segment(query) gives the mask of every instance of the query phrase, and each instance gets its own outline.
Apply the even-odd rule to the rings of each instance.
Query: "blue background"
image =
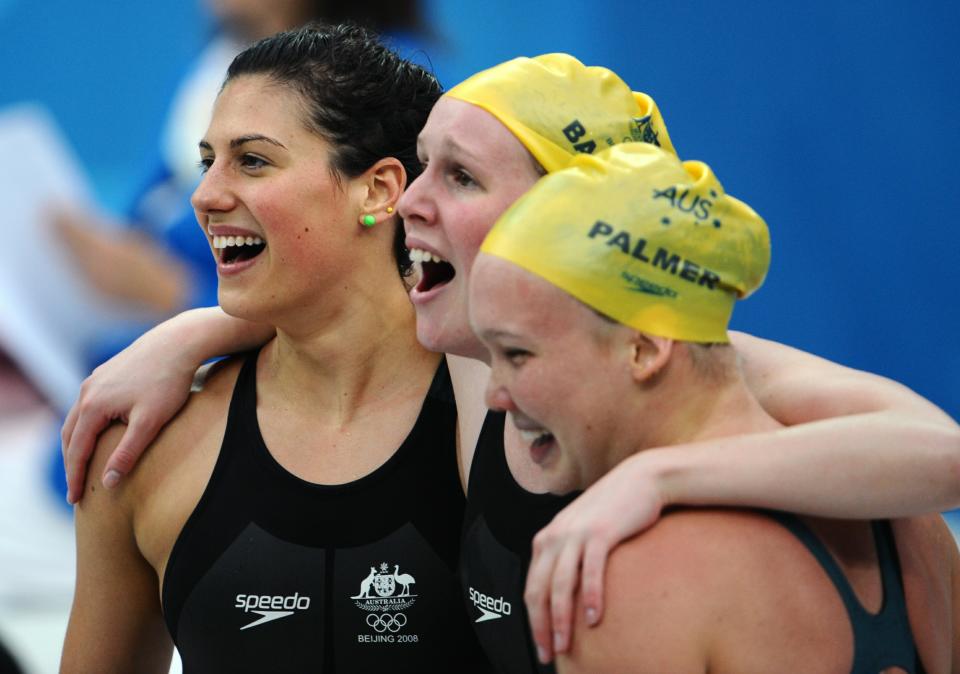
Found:
[[[528,2],[489,0],[483,3],[433,2],[427,5],[441,44],[430,53],[446,86],[477,70],[517,55],[566,50],[588,63],[610,66],[634,87],[655,96],[680,155],[709,162],[729,192],[751,204],[770,224],[774,246],[772,269],[764,288],[737,308],[733,326],[897,379],[960,418],[960,353],[958,349],[960,265],[960,171],[956,168],[960,152],[960,56],[960,3],[832,2],[813,0],[803,3],[755,2]],[[41,101],[53,111],[90,173],[103,204],[118,212],[125,206],[151,166],[166,105],[178,79],[210,32],[210,22],[195,0],[100,2],[0,0],[0,105],[21,100]]]

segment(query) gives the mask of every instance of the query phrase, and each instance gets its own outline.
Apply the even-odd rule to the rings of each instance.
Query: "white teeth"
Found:
[[[543,429],[533,430],[522,430],[518,429],[521,438],[527,443],[532,445],[539,440],[551,436],[549,432]]]
[[[430,262],[441,263],[447,261],[434,253],[421,249],[414,248],[410,250],[410,255],[411,261],[419,263]]]
[[[259,245],[264,242],[260,237],[252,236],[242,237],[244,236],[212,236],[213,244],[214,249],[220,249],[233,246],[254,245]]]

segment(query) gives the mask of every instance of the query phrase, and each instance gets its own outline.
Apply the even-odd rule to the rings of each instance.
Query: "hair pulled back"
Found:
[[[277,83],[295,89],[306,105],[308,127],[331,144],[331,166],[337,174],[352,178],[359,176],[383,157],[396,157],[406,169],[408,184],[422,172],[416,153],[416,139],[442,90],[435,77],[423,68],[404,59],[382,44],[374,32],[353,24],[330,25],[311,23],[298,29],[282,32],[256,42],[237,56],[228,69],[225,84],[238,76],[250,74],[265,75]],[[394,251],[401,276],[409,272],[410,262],[402,227],[398,227],[394,240]]]

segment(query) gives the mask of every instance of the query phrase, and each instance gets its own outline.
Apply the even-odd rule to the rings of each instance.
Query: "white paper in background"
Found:
[[[53,235],[45,212],[53,204],[66,202],[95,210],[89,181],[51,115],[39,105],[25,104],[0,109],[0,240],[0,344],[50,400],[64,412],[72,402],[84,375],[85,352],[95,343],[118,330],[128,330],[143,320],[126,309],[107,302],[88,284]]]

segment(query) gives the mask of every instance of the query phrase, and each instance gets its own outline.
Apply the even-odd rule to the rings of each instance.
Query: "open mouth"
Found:
[[[550,456],[554,455],[553,450],[557,447],[554,435],[544,429],[538,429],[524,430],[518,429],[520,435],[522,439],[528,446],[529,455],[533,462],[545,468]]]
[[[255,258],[267,247],[261,237],[251,236],[213,236],[213,248],[219,251],[219,260],[221,264],[227,265],[234,264]]]
[[[530,457],[534,462],[543,466],[553,454],[557,446],[556,438],[551,432],[539,425],[539,423],[519,412],[511,411],[509,416],[522,441],[527,445]]]
[[[449,282],[454,278],[456,273],[455,269],[451,264],[434,253],[421,249],[410,249],[410,260],[420,265],[421,277],[416,289],[419,293],[426,292]]]
[[[536,449],[544,447],[548,445],[554,441],[554,437],[552,433],[543,429],[531,430],[522,430],[518,429],[520,436],[532,449]]]

